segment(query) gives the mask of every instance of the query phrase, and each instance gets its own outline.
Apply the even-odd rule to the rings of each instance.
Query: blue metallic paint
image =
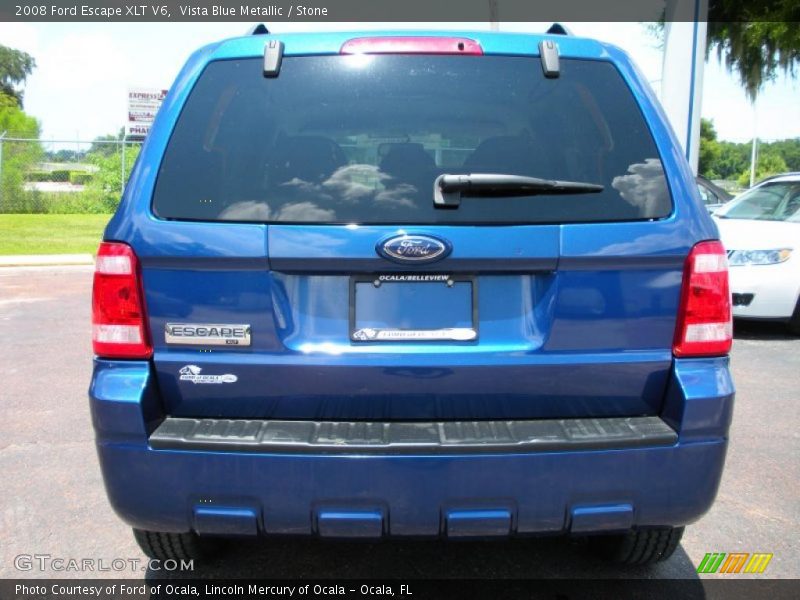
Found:
[[[634,525],[634,507],[630,504],[615,504],[611,505],[577,506],[572,509],[571,515],[570,532],[575,533],[590,533],[602,531],[627,531]]]
[[[513,509],[501,508],[499,509],[448,509],[443,511],[444,531],[448,538],[464,538],[506,536],[510,535],[513,530]]]
[[[371,538],[376,539],[382,537],[386,531],[386,521],[383,509],[365,510],[367,509],[354,510],[351,505],[349,509],[340,510],[325,508],[320,508],[315,511],[316,520],[313,524],[317,533],[322,537],[341,538]]]
[[[159,378],[175,395],[168,401],[178,415],[250,415],[252,396],[284,394],[290,409],[262,407],[262,413],[309,416],[332,399],[339,415],[361,418],[376,411],[362,400],[382,387],[379,377],[372,379],[372,357],[393,354],[406,376],[391,391],[407,385],[409,376],[424,380],[432,370],[442,374],[447,404],[462,393],[456,379],[468,377],[464,367],[451,364],[457,360],[488,367],[505,365],[523,355],[528,377],[509,371],[504,396],[514,404],[510,416],[554,416],[574,414],[574,406],[583,406],[584,414],[654,414],[660,406],[666,379],[683,260],[694,242],[718,236],[708,215],[693,199],[697,192],[672,135],[649,89],[620,50],[593,41],[558,37],[561,55],[613,61],[634,91],[661,153],[676,209],[669,218],[656,222],[574,224],[570,225],[414,227],[413,233],[439,236],[453,243],[451,255],[431,265],[415,265],[413,271],[479,273],[481,338],[475,346],[458,348],[444,344],[415,344],[354,347],[349,343],[347,311],[347,274],[408,270],[375,254],[375,243],[411,229],[391,226],[303,226],[165,221],[156,219],[148,208],[158,163],[183,102],[207,61],[260,55],[264,39],[234,39],[199,50],[180,74],[142,151],[119,211],[108,227],[105,238],[130,242],[141,260]],[[224,386],[215,398],[191,399],[192,386],[175,386],[170,380],[186,354],[164,345],[163,325],[182,318],[200,322],[243,322],[253,324],[253,347],[190,356],[193,363],[212,371],[245,355],[238,386]],[[539,36],[475,34],[487,54],[537,54]],[[335,53],[351,33],[282,37],[288,54]],[[280,385],[270,384],[284,365],[305,364],[316,356],[328,365],[311,380],[284,376]],[[559,381],[543,374],[561,359],[573,376]],[[554,404],[523,400],[531,392],[535,396],[549,395]],[[464,407],[437,411],[444,417],[463,416]],[[392,408],[382,414],[413,415],[413,401],[397,414]],[[609,356],[606,368],[594,365],[591,356]],[[352,393],[352,378],[365,379],[359,392]],[[586,381],[593,381],[595,399],[587,398]],[[257,365],[259,376],[250,379],[247,364]],[[624,365],[610,357],[625,349]],[[647,355],[661,351],[663,358],[655,361]],[[586,361],[574,360],[578,352]],[[482,408],[474,416],[486,416]]]
[[[319,504],[352,510],[380,506],[391,525],[387,535],[442,535],[441,511],[508,508],[513,511],[514,534],[569,531],[571,524],[567,518],[572,508],[624,504],[633,506],[633,525],[684,525],[700,517],[712,503],[720,481],[734,392],[728,371],[728,358],[675,360],[671,370],[666,417],[679,433],[679,442],[673,447],[596,451],[456,456],[328,456],[185,452],[149,449],[147,439],[152,427],[140,415],[162,409],[148,363],[96,360],[91,394],[99,457],[109,497],[118,515],[134,527],[164,531],[190,531],[193,511],[198,505],[256,510],[261,533],[310,534],[316,531],[311,509]],[[108,398],[113,389],[117,400]]]
[[[260,527],[260,509],[245,506],[229,507],[212,505],[201,500],[199,504],[193,508],[193,530],[202,535],[222,535],[253,536],[258,534]]]
[[[634,525],[683,525],[699,517],[712,503],[721,475],[734,392],[726,358],[674,361],[670,352],[683,260],[696,241],[718,238],[715,226],[701,205],[691,172],[655,96],[628,57],[614,46],[573,37],[555,36],[562,56],[613,62],[634,93],[658,147],[674,203],[673,215],[656,222],[555,225],[413,228],[450,239],[454,251],[445,260],[413,271],[481,273],[481,340],[473,345],[350,345],[343,312],[348,273],[404,270],[374,254],[375,241],[405,231],[391,226],[304,226],[162,221],[149,208],[159,162],[184,101],[208,61],[262,55],[265,35],[224,41],[198,50],[179,74],[144,145],[118,211],[106,229],[105,239],[129,242],[142,262],[146,300],[155,347],[154,363],[96,360],[90,395],[100,459],[111,503],[126,523],[143,529],[188,532],[199,503],[226,510],[255,511],[261,533],[320,533],[314,510],[364,512],[374,521],[378,510],[389,535],[443,535],[445,511],[485,511],[490,518],[508,510],[514,534],[568,531],[573,508],[631,505]],[[166,413],[177,415],[395,418],[524,417],[661,414],[680,434],[675,447],[580,452],[457,456],[316,456],[160,451],[148,449],[147,435]],[[166,347],[162,331],[167,320],[252,323],[253,346],[208,353]],[[486,54],[537,55],[541,36],[451,32],[480,42]],[[352,33],[281,35],[286,55],[335,54]],[[177,382],[177,369],[190,362],[210,371],[235,368],[241,382],[209,391]]]

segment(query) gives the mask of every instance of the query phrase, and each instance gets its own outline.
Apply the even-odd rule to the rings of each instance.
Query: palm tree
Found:
[[[800,61],[800,3],[796,0],[708,0],[707,42],[706,56],[715,50],[720,60],[724,62],[729,71],[738,73],[742,85],[750,101],[754,102],[764,83],[774,79],[780,70],[794,78]],[[664,8],[661,22],[648,24],[647,28],[653,36],[664,42],[664,19],[670,8]],[[676,0],[666,0],[667,5],[673,4]]]

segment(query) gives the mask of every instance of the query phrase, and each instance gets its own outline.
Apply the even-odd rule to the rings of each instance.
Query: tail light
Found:
[[[93,347],[95,355],[106,358],[149,358],[152,353],[147,331],[140,272],[138,260],[132,249],[127,244],[111,242],[102,242],[98,251],[94,276],[92,317],[93,333]]]
[[[695,245],[688,256],[685,265],[676,333],[673,348],[674,355],[678,357],[690,357],[724,355],[730,351],[732,340],[731,301],[729,290],[727,256],[720,241],[705,241]]]

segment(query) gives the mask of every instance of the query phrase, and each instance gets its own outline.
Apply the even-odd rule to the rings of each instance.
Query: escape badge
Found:
[[[250,324],[204,324],[166,323],[165,328],[165,340],[166,344],[201,345],[205,346],[214,345],[239,346],[251,346]]]

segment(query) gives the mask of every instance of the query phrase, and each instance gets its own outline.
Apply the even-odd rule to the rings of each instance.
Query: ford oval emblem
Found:
[[[443,259],[451,252],[452,248],[451,244],[445,240],[429,235],[404,234],[391,237],[379,242],[376,247],[378,254],[391,261],[407,264],[424,264]]]

